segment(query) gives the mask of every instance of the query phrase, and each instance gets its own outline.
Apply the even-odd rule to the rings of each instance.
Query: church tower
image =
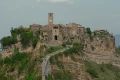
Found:
[[[48,25],[51,26],[53,25],[53,13],[48,13]]]

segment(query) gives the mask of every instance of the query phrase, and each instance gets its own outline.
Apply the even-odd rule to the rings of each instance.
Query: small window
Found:
[[[58,38],[56,34],[54,37],[55,40],[58,40]]]

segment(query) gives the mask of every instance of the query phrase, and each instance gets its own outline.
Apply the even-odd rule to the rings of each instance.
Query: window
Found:
[[[56,34],[54,37],[55,40],[58,40],[58,38]]]

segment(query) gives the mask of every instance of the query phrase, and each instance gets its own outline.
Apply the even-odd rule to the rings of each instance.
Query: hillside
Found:
[[[60,40],[63,38],[60,38],[55,35],[55,41],[50,38],[48,38],[47,37],[47,33],[43,30],[39,29],[39,27],[36,28],[35,25],[31,28],[20,27],[18,28],[12,28],[10,32],[11,32],[11,36],[7,36],[2,38],[1,41],[2,47],[3,49],[0,60],[0,80],[43,80],[42,78],[44,73],[43,68],[45,68],[45,72],[46,72],[45,76],[45,80],[119,80],[120,76],[120,71],[119,66],[120,68],[120,63],[119,56],[116,57],[115,40],[112,34],[111,35],[108,31],[102,30],[97,30],[92,32],[89,28],[82,28],[76,27],[75,28],[76,24],[70,24],[66,29],[73,31],[68,33],[67,32],[67,36],[64,35],[64,31],[62,35],[66,39]],[[58,28],[62,28],[60,30],[64,30],[64,25],[58,25],[55,25],[55,30],[59,32]],[[79,29],[83,31],[76,33],[75,31]],[[44,59],[47,64],[45,62],[45,67],[42,67],[44,63]],[[49,36],[53,36],[51,35],[47,29],[47,31],[49,34]],[[51,42],[47,42],[47,38],[49,40]],[[53,56],[47,56],[49,55],[55,55]],[[50,45],[53,44],[53,46]],[[48,57],[50,58],[45,58]]]

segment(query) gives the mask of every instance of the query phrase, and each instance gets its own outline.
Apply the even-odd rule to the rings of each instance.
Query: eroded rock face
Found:
[[[65,43],[65,44],[70,43],[80,43],[84,45],[84,51],[86,54],[86,55],[94,58],[98,57],[102,59],[102,58],[111,59],[113,56],[115,52],[115,39],[112,34],[111,34],[108,32],[104,30],[97,30],[93,32],[90,31],[90,29],[88,29],[79,24],[74,23],[70,23],[70,24],[63,25],[63,24],[42,25],[36,24],[30,25],[30,28],[33,33],[40,32],[39,35],[40,39],[38,43],[37,42],[37,46],[36,48],[40,47],[39,46],[39,42],[42,43],[43,43],[49,46],[57,46],[61,45]],[[33,50],[33,48],[30,46],[28,46],[32,48],[25,49],[24,51],[31,52],[31,53],[35,51],[38,52],[39,49]],[[23,50],[20,43],[20,42],[14,45],[21,51]],[[18,41],[20,40],[19,38]]]
[[[50,28],[49,25],[34,27],[34,26],[35,25],[31,26],[31,30],[34,31],[34,30],[38,30],[42,32],[42,38],[41,38],[43,42],[47,44],[48,45],[61,45],[61,44],[69,42],[70,43],[78,42],[84,44],[85,48],[86,53],[87,52],[98,54],[104,54],[102,55],[113,54],[115,51],[115,39],[112,34],[111,34],[108,32],[104,30],[97,30],[93,32],[90,33],[92,34],[87,33],[87,29],[81,25],[75,23],[72,23],[64,25],[60,24],[53,24]]]
[[[61,45],[64,43],[80,43],[84,45],[84,50],[86,55],[90,58],[99,63],[105,62],[109,63],[113,57],[115,52],[115,40],[114,36],[107,31],[105,30],[97,30],[93,32],[90,31],[90,29],[88,29],[79,24],[73,23],[68,24],[64,25],[60,24],[53,24],[50,28],[49,25],[42,26],[38,28],[34,29],[33,27],[31,28],[32,30],[33,31],[37,29],[41,31],[42,33],[42,38],[41,38],[44,44],[45,42],[46,44],[52,46],[50,45],[54,46]],[[99,61],[101,60],[103,59],[103,61]]]
[[[81,60],[79,56],[78,58],[78,55],[75,55],[73,56],[75,60],[74,61],[71,57],[67,56],[67,57],[63,55],[59,56],[58,56],[56,61],[60,62],[57,64],[51,64],[52,68],[52,74],[54,78],[55,76],[55,75],[58,71],[69,72],[66,74],[71,75],[71,79],[72,78],[71,80],[88,80],[92,80],[92,79],[88,73],[86,71],[84,61]]]
[[[88,35],[86,35],[87,37],[85,39],[85,52],[88,57],[92,60],[97,62],[98,63],[110,63],[112,60],[114,56],[115,52],[115,40],[113,36],[113,35],[104,30],[100,30],[98,31],[94,31],[92,34],[91,38],[88,37]]]

